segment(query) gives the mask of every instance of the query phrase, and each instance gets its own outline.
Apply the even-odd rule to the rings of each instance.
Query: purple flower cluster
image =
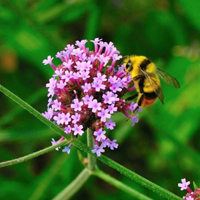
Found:
[[[91,151],[99,156],[104,152],[106,147],[110,148],[112,150],[118,147],[116,140],[110,140],[106,135],[105,127],[108,129],[113,130],[116,124],[111,119],[112,115],[117,112],[121,112],[126,116],[131,119],[134,125],[138,120],[136,116],[132,116],[127,112],[134,109],[136,106],[134,102],[130,103],[121,98],[128,92],[134,89],[131,76],[124,71],[124,66],[115,67],[116,61],[122,58],[118,51],[114,46],[112,42],[108,43],[104,42],[100,39],[96,38],[95,40],[91,40],[94,44],[94,51],[90,51],[85,45],[88,40],[76,41],[75,45],[67,45],[64,51],[59,52],[55,55],[63,62],[57,68],[52,62],[53,58],[49,55],[43,62],[44,66],[48,64],[54,69],[54,74],[47,85],[49,101],[48,99],[47,111],[42,115],[51,120],[62,128],[67,135],[71,133],[75,136],[82,136],[87,128],[91,128],[92,129],[95,142],[94,149]],[[58,141],[52,140],[52,145],[53,145],[63,140],[63,137]],[[70,152],[65,147],[64,152]]]
[[[178,188],[179,186],[181,190],[186,190],[189,192],[186,194],[187,195],[182,198],[185,200],[200,200],[200,188],[196,188],[193,193],[192,189],[188,186],[190,185],[190,181],[186,181],[186,180],[184,177],[182,180],[181,178],[181,183],[178,184]]]

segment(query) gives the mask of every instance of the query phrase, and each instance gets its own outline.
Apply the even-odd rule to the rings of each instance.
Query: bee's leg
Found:
[[[134,109],[133,113],[135,114],[138,110],[141,105],[142,105],[144,97],[144,93],[140,93],[138,96],[137,103],[138,104],[136,108]]]
[[[128,100],[126,101],[132,100],[137,97],[138,97],[138,93],[135,94],[125,99]]]

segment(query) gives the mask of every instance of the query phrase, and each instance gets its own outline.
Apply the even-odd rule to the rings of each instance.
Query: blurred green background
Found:
[[[155,62],[157,66],[177,78],[182,86],[178,89],[162,84],[166,101],[164,106],[158,101],[153,105],[142,110],[139,123],[132,127],[130,121],[126,123],[126,118],[120,113],[113,118],[117,123],[115,131],[110,132],[110,137],[118,139],[119,147],[116,151],[107,151],[105,155],[148,179],[180,196],[184,196],[186,192],[181,192],[177,185],[183,177],[200,186],[200,156],[199,152],[200,148],[199,124],[200,116],[200,56],[200,21],[200,0],[191,1],[185,0],[127,0],[96,1],[88,0],[47,0],[32,0],[18,1],[0,0],[0,83],[29,103],[40,112],[45,112],[47,103],[47,91],[45,86],[53,72],[50,66],[43,66],[42,61],[49,55],[54,57],[57,52],[64,49],[67,43],[73,44],[76,40],[100,38],[107,42],[112,41],[123,56],[132,54],[145,55]],[[51,199],[76,177],[83,168],[77,156],[77,149],[73,147],[70,155],[55,151],[24,163],[0,169],[0,199],[39,200]],[[39,121],[0,93],[0,162],[20,157],[49,146],[52,137],[58,139],[59,137]],[[95,177],[90,177],[86,184],[72,199],[78,199],[82,198],[99,200],[104,199],[133,199],[132,197],[107,183]],[[163,199],[104,165],[98,162],[101,169],[133,188],[154,199]]]

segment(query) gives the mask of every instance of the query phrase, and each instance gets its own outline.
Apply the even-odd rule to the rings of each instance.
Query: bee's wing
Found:
[[[156,72],[159,76],[166,84],[174,86],[176,88],[180,88],[180,85],[178,81],[173,77],[167,73],[158,68],[156,68]]]
[[[158,85],[156,81],[152,78],[150,74],[146,73],[144,70],[140,70],[142,71],[144,75],[147,79],[154,91],[161,102],[163,105],[164,103],[164,98],[163,91],[161,85]]]

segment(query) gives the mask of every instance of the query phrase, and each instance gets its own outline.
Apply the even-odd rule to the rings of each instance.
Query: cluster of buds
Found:
[[[180,186],[181,190],[186,190],[189,192],[186,194],[187,195],[182,198],[185,200],[200,200],[200,188],[196,188],[198,187],[194,184],[195,189],[193,193],[192,189],[189,187],[188,186],[190,185],[190,181],[186,181],[185,177],[184,179],[181,179],[182,183],[179,183],[178,186],[179,188]]]
[[[94,50],[90,51],[86,46],[87,40],[76,41],[75,45],[67,45],[63,51],[57,53],[56,57],[60,59],[62,63],[56,67],[52,62],[53,58],[49,55],[43,62],[44,66],[48,64],[53,68],[54,72],[47,85],[49,101],[48,99],[47,111],[42,115],[64,129],[65,134],[73,134],[73,136],[82,136],[87,128],[92,129],[95,142],[94,149],[91,151],[99,156],[104,152],[106,147],[110,148],[112,150],[118,147],[116,140],[112,140],[107,137],[105,129],[113,130],[116,125],[111,119],[112,115],[117,112],[120,112],[132,120],[133,125],[138,122],[138,118],[129,114],[138,106],[133,102],[127,102],[122,98],[126,93],[136,89],[133,85],[131,76],[125,72],[124,65],[115,67],[116,61],[121,59],[122,57],[114,46],[112,42],[108,43],[97,38],[90,41],[94,43]],[[64,139],[63,136],[58,142],[53,139],[52,144],[56,144]],[[69,153],[70,148],[66,147],[63,151]]]

